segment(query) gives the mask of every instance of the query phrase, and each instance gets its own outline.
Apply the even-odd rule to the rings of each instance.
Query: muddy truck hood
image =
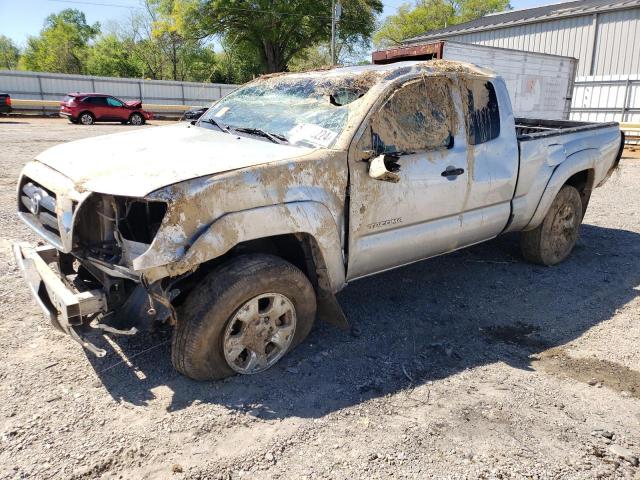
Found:
[[[311,149],[276,144],[248,137],[242,137],[205,128],[179,124],[163,127],[157,127],[84,139],[59,145],[42,152],[36,159],[70,178],[79,190],[134,197],[142,197],[160,188],[186,180],[242,168],[298,157],[310,153]]]

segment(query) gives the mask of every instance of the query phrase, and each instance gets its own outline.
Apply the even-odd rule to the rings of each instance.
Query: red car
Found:
[[[0,93],[0,113],[4,113],[8,114],[12,111],[11,104],[11,99],[9,94],[4,93]]]
[[[68,118],[71,123],[80,123],[84,125],[90,125],[96,122],[108,121],[106,122],[118,121],[123,124],[130,123],[133,125],[142,125],[148,120],[152,120],[152,113],[142,109],[142,101],[133,101],[125,102],[115,97],[106,94],[90,93],[70,93],[63,100],[60,105],[60,116]]]

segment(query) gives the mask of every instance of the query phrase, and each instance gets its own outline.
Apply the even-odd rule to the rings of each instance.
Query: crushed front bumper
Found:
[[[80,338],[74,327],[81,326],[88,315],[107,312],[107,299],[105,293],[100,289],[80,292],[73,289],[65,283],[58,273],[53,270],[49,265],[58,261],[58,252],[53,246],[33,247],[25,243],[17,243],[12,246],[17,265],[30,288],[35,300],[45,315],[58,330],[68,334],[86,348],[98,356],[103,356],[107,353]]]

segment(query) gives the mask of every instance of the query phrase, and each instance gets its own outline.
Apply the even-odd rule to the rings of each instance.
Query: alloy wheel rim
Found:
[[[86,114],[83,114],[81,118],[82,123],[86,125],[90,125],[92,123],[92,119],[90,115]]]
[[[557,213],[554,219],[552,226],[553,237],[552,246],[555,255],[562,258],[575,242],[577,238],[577,223],[578,218],[574,209],[568,205],[564,205]]]
[[[134,125],[139,125],[143,122],[141,122],[141,117],[137,115],[133,115],[131,119],[131,123]]]
[[[242,374],[254,374],[265,370],[276,364],[288,350],[293,340],[296,326],[296,314],[294,304],[285,296],[278,293],[265,293],[252,298],[244,303],[236,312],[227,324],[223,339],[223,349],[226,362],[235,371]]]

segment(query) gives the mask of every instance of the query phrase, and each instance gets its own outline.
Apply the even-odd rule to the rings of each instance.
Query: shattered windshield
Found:
[[[284,143],[312,148],[330,148],[348,123],[349,119],[354,115],[360,98],[365,94],[374,82],[362,82],[362,75],[354,75],[347,77],[332,77],[290,76],[285,75],[259,80],[237,90],[214,105],[201,119],[201,126],[214,125],[222,130],[238,131],[256,135]]]

